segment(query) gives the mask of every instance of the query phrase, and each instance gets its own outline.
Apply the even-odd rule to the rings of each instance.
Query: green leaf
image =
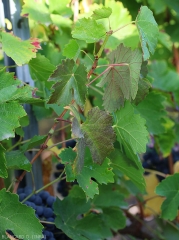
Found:
[[[89,147],[91,152],[92,156],[94,162],[97,163],[101,164],[109,153],[113,150],[113,143],[115,140],[115,135],[112,126],[112,117],[104,111],[101,110],[97,107],[91,109],[88,113],[86,120],[82,125],[81,128],[84,135],[86,145]]]
[[[7,165],[5,155],[5,149],[0,143],[0,177],[5,178],[9,177],[8,176],[7,169],[6,163]]]
[[[44,81],[44,83],[48,79],[55,69],[55,66],[51,64],[49,60],[44,56],[40,54],[37,54],[36,58],[33,59],[28,63],[32,79],[35,80]]]
[[[114,206],[109,208],[103,207],[97,214],[94,208],[94,214],[93,211],[93,206],[91,202],[86,202],[84,194],[78,186],[74,186],[70,192],[70,194],[63,201],[57,200],[54,205],[55,214],[57,215],[55,222],[56,226],[61,229],[66,234],[71,238],[75,240],[86,240],[103,239],[107,237],[112,237],[111,229],[116,230],[116,231],[121,228],[125,226],[126,219],[122,212],[119,208]],[[70,206],[67,209],[66,206]],[[81,216],[79,220],[78,216]]]
[[[9,102],[11,103],[6,103],[0,104],[0,120],[1,124],[0,129],[0,141],[4,140],[2,139],[7,139],[13,137],[15,137],[15,133],[14,130],[20,126],[19,119],[25,116],[26,116],[26,112],[24,110],[22,106],[21,106],[16,102]]]
[[[145,126],[145,119],[144,119],[138,114],[134,114],[134,109],[130,102],[126,102],[124,108],[121,108],[123,109],[117,111],[115,115],[115,123],[114,128],[116,132],[118,141],[123,144],[125,143],[129,144],[134,154],[138,153],[142,153],[146,151],[146,145],[148,141],[148,133]]]
[[[102,24],[98,24],[94,19],[86,18],[81,18],[83,19],[78,20],[75,25],[74,29],[72,32],[72,37],[75,38],[86,41],[88,43],[93,43],[98,41],[106,35],[106,30]]]
[[[87,89],[86,85],[87,79],[86,75],[87,75],[85,67],[81,64],[75,69],[75,62],[72,60],[66,59],[68,60],[63,60],[61,65],[59,65],[55,71],[51,76],[49,80],[56,81],[56,82],[53,86],[54,91],[51,95],[48,103],[57,103],[64,106],[69,105],[72,99],[75,99],[76,103],[83,107],[85,103],[85,101]]]
[[[153,86],[154,88],[169,92],[170,91],[179,91],[179,76],[177,72],[173,70],[168,67],[166,61],[154,61],[149,67],[150,76],[153,78],[154,78]],[[170,82],[169,80],[170,78]]]
[[[162,204],[161,208],[162,214],[161,212],[161,217],[164,219],[169,220],[171,221],[175,219],[178,213],[179,201],[179,173],[175,173],[174,175],[170,176],[169,176],[160,183],[156,188],[156,192],[157,194],[166,198]]]
[[[125,200],[125,198],[123,194],[118,190],[114,183],[113,184],[107,183],[109,184],[105,185],[104,184],[99,186],[99,195],[95,195],[93,199],[91,200],[94,207],[95,208],[105,208],[113,206],[114,207],[128,208],[128,204]],[[105,198],[105,202],[104,200]]]
[[[66,234],[71,238],[75,240],[87,240],[86,236],[82,236],[81,231],[77,229],[75,225],[78,221],[77,216],[86,212],[90,209],[90,205],[88,201],[88,203],[86,203],[86,197],[83,191],[78,186],[74,186],[70,192],[70,193],[62,202],[61,200],[57,198],[53,206],[55,215],[56,215],[55,222],[56,227],[62,229],[62,231]]]
[[[112,168],[110,167],[110,163],[109,159],[106,158],[102,165],[101,166],[94,163],[93,163],[91,158],[89,157],[85,157],[84,167],[83,168],[81,172],[76,177],[80,187],[82,188],[88,198],[93,198],[95,194],[99,194],[98,184],[96,183],[102,184],[106,184],[109,183],[114,182],[113,176],[115,175],[112,172]],[[96,179],[97,183],[94,181],[90,178],[92,178]]]
[[[149,90],[151,87],[151,86],[150,82],[146,79],[145,78],[143,79],[140,78],[138,84],[138,89],[136,97],[133,102],[137,105],[144,100],[147,95],[148,95],[149,91]]]
[[[104,7],[97,9],[94,11],[92,16],[91,17],[95,20],[106,18],[110,18],[109,17],[112,13],[112,9],[108,7],[109,8],[105,7]]]
[[[46,141],[47,135],[41,135],[43,136],[37,135],[39,136],[35,136],[30,139],[30,141],[29,141],[22,146],[22,151],[25,152],[28,150],[40,145],[40,144],[44,143],[45,139]]]
[[[136,19],[136,25],[139,32],[141,44],[143,52],[143,57],[144,61],[150,58],[150,53],[153,54],[154,54],[156,46],[157,46],[158,37],[159,33],[158,26],[153,16],[153,14],[151,10],[149,10],[147,6],[143,6],[141,7]]]
[[[0,103],[8,102],[17,100],[20,103],[27,103],[42,104],[43,102],[43,100],[36,98],[33,95],[33,88],[27,85],[23,86],[21,81],[17,79],[14,79],[14,73],[9,73],[5,72],[5,69],[1,69],[0,72],[0,80],[1,78],[0,85],[0,94],[1,96]]]
[[[165,128],[162,123],[163,118],[167,116],[166,114],[164,103],[165,99],[164,95],[163,97],[160,93],[153,92],[150,92],[145,99],[141,102],[140,102],[136,108],[137,110],[146,121],[146,125],[148,130],[151,134],[160,134],[165,132]]]
[[[35,210],[20,203],[16,194],[13,194],[9,192],[6,192],[3,188],[0,192],[0,223],[1,221],[0,230],[0,234],[2,239],[7,237],[6,236],[5,232],[7,229],[12,231],[16,236],[23,236],[23,240],[29,240],[34,239],[34,236],[37,236],[36,240],[40,240],[42,237],[42,231],[43,227],[38,220],[35,215]]]
[[[115,170],[115,168],[122,172],[125,175],[143,192],[145,191],[145,180],[143,174],[144,171],[141,164],[140,160],[137,155],[132,154],[131,153],[132,157],[128,156],[117,149],[115,149],[115,151],[111,153],[110,157],[112,161],[111,167],[112,166]]]
[[[109,70],[106,75],[97,86],[103,87],[107,82],[107,87],[105,88],[104,97],[103,96],[104,102],[104,106],[105,110],[111,112],[115,111],[124,105],[125,98],[130,100],[134,99],[137,93],[138,89],[138,84],[140,73],[142,61],[142,54],[139,49],[133,51],[129,48],[124,47],[124,45],[120,44],[117,49],[110,53],[108,56],[110,64],[119,64],[119,66],[113,65]]]
[[[174,148],[175,140],[175,134],[176,134],[172,128],[168,128],[170,129],[167,129],[165,133],[161,134],[155,138],[156,144],[157,142],[160,149],[160,153],[161,152],[164,158],[169,156],[172,151],[173,146]]]
[[[80,53],[80,47],[77,42],[76,40],[72,39],[71,39],[67,45],[66,44],[63,50],[63,56],[64,56],[70,59],[74,59],[76,61]]]
[[[16,64],[20,66],[27,63],[33,58],[35,58],[36,54],[36,49],[34,45],[32,44],[32,40],[27,40],[23,41],[19,38],[9,33],[3,32],[2,33],[2,48],[5,53],[14,60]]]
[[[12,169],[22,169],[29,172],[30,171],[32,166],[29,161],[24,154],[24,153],[19,150],[14,150],[16,151],[6,152],[6,154],[7,168]]]
[[[21,15],[27,15],[27,13],[29,17],[37,22],[39,22],[47,24],[51,23],[50,14],[47,6],[45,2],[45,1],[24,0],[24,5],[22,6],[22,10]]]
[[[74,181],[76,178],[79,184],[79,185],[83,190],[86,194],[87,198],[93,198],[95,194],[99,193],[98,187],[98,183],[101,184],[106,184],[114,181],[113,177],[112,168],[110,167],[110,163],[109,159],[106,158],[104,162],[100,165],[93,163],[91,157],[89,150],[87,149],[84,155],[84,165],[80,172],[75,173],[74,168],[74,164],[76,164],[75,160],[76,154],[73,150],[69,148],[62,151],[60,155],[59,155],[62,160],[63,163],[66,164],[65,169],[67,176],[67,180],[70,181]],[[93,181],[92,178],[95,178],[97,182]]]

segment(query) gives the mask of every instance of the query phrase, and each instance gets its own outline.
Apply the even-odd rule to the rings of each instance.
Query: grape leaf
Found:
[[[73,12],[71,8],[67,6],[70,5],[70,0],[64,0],[60,2],[60,3],[59,5],[59,0],[52,0],[50,1],[49,2],[49,8],[50,12],[63,16],[67,18],[67,17],[70,18],[72,16]]]
[[[74,59],[76,61],[80,53],[80,47],[77,42],[76,40],[72,39],[71,39],[67,45],[66,44],[63,50],[63,56],[64,56],[70,59]]]
[[[76,177],[77,181],[78,181],[79,185],[83,190],[88,198],[93,198],[95,194],[99,194],[98,183],[101,184],[106,184],[110,182],[114,182],[113,176],[115,175],[112,172],[112,168],[110,167],[110,163],[109,159],[106,158],[102,165],[101,166],[94,163],[93,163],[91,158],[89,157],[85,157],[85,159],[84,166],[82,170]],[[97,183],[91,179],[92,178],[96,179]]]
[[[149,132],[153,134],[160,134],[165,132],[165,128],[162,123],[162,119],[166,117],[167,117],[167,113],[165,110],[164,102],[166,98],[159,93],[154,92],[150,92],[145,99],[141,102],[140,102],[136,108],[137,110],[146,121],[146,125]],[[151,119],[151,115],[152,113],[152,117]]]
[[[86,120],[82,125],[81,128],[84,135],[84,139],[86,144],[90,149],[92,156],[94,162],[97,163],[101,164],[104,160],[107,155],[113,150],[113,143],[115,140],[115,135],[112,126],[112,117],[106,113],[107,112],[101,110],[97,107],[91,109],[88,113]]]
[[[36,58],[33,59],[28,63],[32,79],[34,80],[45,81],[43,82],[47,81],[47,80],[55,69],[55,66],[51,64],[49,60],[44,56],[40,54],[37,54]]]
[[[117,140],[122,144],[127,143],[129,144],[132,150],[135,154],[138,153],[142,153],[146,151],[146,145],[148,141],[148,133],[145,126],[145,119],[144,119],[138,114],[134,114],[134,109],[130,102],[126,102],[124,108],[121,108],[123,109],[117,111],[115,115],[115,123],[114,128],[116,132],[117,136]]]
[[[1,78],[0,85],[0,96],[1,94],[0,103],[1,103],[13,101],[17,101],[20,103],[28,103],[37,104],[41,105],[43,102],[44,101],[40,99],[33,96],[33,88],[27,85],[23,86],[21,81],[17,79],[14,79],[14,73],[9,73],[5,72],[5,69],[1,69],[0,72],[0,80]]]
[[[30,171],[32,166],[29,161],[24,154],[24,153],[19,150],[14,150],[16,151],[6,152],[6,156],[7,168],[14,169],[21,169],[25,170],[29,172]]]
[[[140,77],[138,84],[138,89],[136,97],[133,102],[137,105],[148,95],[149,91],[150,87],[151,89],[151,85],[150,83],[147,79],[143,78],[142,80]]]
[[[42,237],[42,231],[43,227],[39,222],[39,221],[35,216],[35,210],[20,203],[16,194],[13,194],[9,192],[6,192],[3,188],[0,192],[0,223],[1,221],[0,229],[0,233],[1,237],[5,239],[6,237],[5,231],[7,230],[11,230],[16,236],[20,236],[25,240],[29,240],[34,239],[34,235],[38,237],[36,239],[40,240]]]
[[[88,149],[86,149],[84,156],[84,165],[81,171],[76,173],[74,170],[75,159],[77,154],[70,148],[68,149],[64,149],[59,155],[62,160],[62,163],[66,164],[65,165],[65,169],[67,176],[67,180],[69,181],[73,181],[76,179],[88,198],[93,198],[95,194],[99,193],[98,187],[98,183],[101,184],[106,184],[114,181],[113,177],[112,168],[110,167],[110,163],[109,159],[106,158],[104,162],[100,165],[93,163],[91,157],[90,153]],[[90,178],[95,178],[97,182],[94,181]]]
[[[19,38],[15,36],[10,33],[2,32],[2,48],[5,53],[14,60],[16,64],[20,66],[29,62],[31,59],[36,57],[36,47],[33,45],[31,40],[27,40],[23,41]]]
[[[111,229],[116,230],[124,227],[126,220],[122,212],[119,208],[114,206],[109,208],[103,208],[96,215],[95,208],[93,214],[93,205],[89,200],[87,203],[84,194],[78,186],[74,186],[67,197],[61,202],[58,198],[54,205],[55,214],[57,215],[55,222],[56,226],[61,229],[70,237],[75,240],[83,240],[87,239],[91,240],[98,239],[103,239],[107,237],[112,237]],[[91,213],[88,211],[91,207]],[[67,204],[70,208],[66,208]],[[77,218],[80,214],[81,218]],[[89,214],[85,214],[86,211]]]
[[[179,173],[175,173],[174,175],[170,176],[169,176],[161,182],[160,182],[155,191],[157,195],[163,196],[166,198],[162,204],[161,209],[162,213],[161,214],[162,218],[167,220],[171,220],[171,221],[175,219],[178,213],[179,201]]]
[[[45,2],[45,1],[28,0],[24,0],[24,5],[22,6],[22,10],[21,14],[23,17],[23,15],[27,16],[27,13],[29,17],[37,22],[39,22],[47,24],[51,23],[51,20],[49,11],[47,6]]]
[[[77,221],[77,216],[86,212],[90,209],[90,204],[88,201],[86,204],[86,198],[84,193],[78,186],[74,186],[70,192],[70,193],[62,202],[61,200],[57,198],[53,206],[55,215],[56,215],[55,222],[56,227],[62,229],[62,231],[70,237],[75,240],[87,240],[86,236],[82,236],[80,229],[79,231],[75,226]]]
[[[154,88],[159,89],[165,91],[179,91],[179,77],[177,72],[169,68],[166,62],[167,61],[154,61],[149,67],[150,75],[153,79],[154,77],[153,86]],[[170,78],[170,82],[169,80]]]
[[[128,156],[117,149],[115,149],[115,151],[111,153],[110,158],[112,162],[112,166],[115,170],[115,168],[119,170],[125,175],[143,192],[145,191],[145,180],[143,175],[144,169],[143,171],[142,165],[139,158],[136,155],[132,154],[132,158],[128,157]]]
[[[108,183],[109,184],[105,185],[104,184],[99,186],[99,195],[95,195],[93,199],[91,200],[94,207],[95,208],[99,207],[101,208],[105,207],[105,208],[113,206],[124,208],[128,208],[128,204],[125,200],[124,194],[120,193],[119,189],[117,189],[117,185]],[[104,200],[105,198],[105,202]]]
[[[88,43],[93,43],[98,41],[106,35],[106,30],[102,24],[98,24],[94,19],[86,18],[81,18],[83,19],[78,20],[75,25],[74,29],[72,32],[72,37],[75,38],[86,41]]]
[[[150,58],[150,53],[153,54],[154,54],[156,46],[157,46],[158,37],[159,33],[158,26],[153,16],[153,14],[151,10],[146,6],[142,6],[138,14],[135,22],[140,36],[140,39],[143,52],[143,57],[144,61]]]
[[[48,103],[57,103],[64,106],[68,105],[71,101],[73,99],[75,99],[76,103],[83,107],[85,103],[85,99],[87,90],[86,85],[87,80],[85,67],[81,64],[75,69],[75,62],[72,60],[66,59],[68,60],[63,60],[61,65],[59,65],[55,71],[51,76],[49,80],[53,81],[57,81],[56,82],[53,86],[54,91],[51,95]]]
[[[91,17],[95,20],[106,18],[108,18],[112,13],[112,9],[108,7],[109,8],[105,7],[104,7],[94,10],[93,15]]]
[[[5,154],[5,149],[2,145],[1,143],[0,145],[0,177],[5,178],[9,177],[8,176],[6,163]]]
[[[103,79],[96,85],[102,87],[107,83],[107,87],[105,88],[104,97],[103,95],[104,102],[104,106],[105,110],[111,112],[115,111],[124,105],[125,98],[130,100],[134,99],[137,93],[138,89],[138,84],[140,73],[142,61],[142,54],[139,49],[133,51],[129,48],[126,47],[122,44],[120,44],[117,49],[111,52],[108,56],[110,64],[120,64],[112,66],[111,67]]]
[[[47,135],[41,135],[43,136],[37,135],[39,136],[35,136],[30,139],[30,141],[29,141],[22,146],[22,151],[25,152],[28,150],[33,148],[43,143],[44,143],[45,139],[46,141]]]
[[[11,103],[6,103],[0,104],[0,120],[1,124],[0,129],[0,141],[4,139],[7,139],[11,137],[15,137],[15,134],[14,129],[20,126],[19,119],[25,116],[26,116],[26,112],[24,110],[22,106],[21,106],[16,102],[9,102]]]

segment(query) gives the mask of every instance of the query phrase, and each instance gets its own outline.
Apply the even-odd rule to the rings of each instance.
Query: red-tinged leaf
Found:
[[[97,86],[103,87],[106,83],[107,85],[104,92],[103,100],[104,98],[104,103],[103,103],[105,110],[111,112],[115,111],[124,105],[125,98],[126,99],[130,100],[135,98],[138,90],[138,84],[140,73],[142,61],[142,55],[141,50],[137,49],[133,51],[129,48],[126,47],[122,44],[120,44],[117,49],[110,53],[108,57],[111,67],[105,76]]]

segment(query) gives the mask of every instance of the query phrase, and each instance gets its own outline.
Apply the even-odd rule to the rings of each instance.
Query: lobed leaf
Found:
[[[112,127],[112,117],[104,111],[101,110],[97,107],[91,109],[88,113],[86,120],[82,125],[81,128],[84,135],[84,139],[85,143],[90,149],[92,156],[94,162],[97,163],[101,164],[109,153],[113,150],[113,143],[115,140],[115,134]]]
[[[94,10],[93,15],[91,17],[95,20],[97,20],[105,18],[109,18],[109,17],[112,13],[112,9],[109,7],[104,7]]]
[[[149,59],[150,55],[151,54],[149,53],[154,54],[158,39],[159,33],[158,26],[153,16],[153,14],[151,10],[146,6],[142,6],[138,14],[135,22],[140,36],[140,39],[143,52],[143,57],[144,61],[148,59]]]
[[[74,29],[72,32],[72,37],[77,39],[86,41],[88,43],[93,43],[98,41],[106,35],[106,30],[102,24],[98,24],[94,19],[88,18],[83,18],[79,20],[78,20],[75,25]]]
[[[109,70],[105,76],[97,86],[103,87],[106,83],[107,85],[104,92],[103,100],[104,98],[104,103],[103,103],[105,110],[111,112],[115,111],[124,105],[125,98],[130,100],[135,98],[138,90],[138,83],[141,69],[142,59],[142,54],[139,49],[133,51],[129,48],[126,47],[122,44],[120,44],[117,49],[111,52],[108,56],[110,64],[112,64]]]
[[[5,53],[14,60],[16,64],[20,66],[27,63],[33,58],[35,58],[36,54],[36,47],[33,45],[31,40],[27,40],[23,41],[19,38],[15,36],[10,33],[2,32],[2,48]]]
[[[116,132],[118,142],[122,144],[126,144],[130,146],[134,154],[138,153],[142,153],[146,151],[146,145],[148,141],[148,133],[145,126],[145,119],[144,119],[138,114],[134,114],[134,109],[130,102],[126,102],[124,107],[120,111],[118,110],[115,115],[115,123],[114,128]]]
[[[37,54],[36,58],[33,59],[28,63],[32,79],[34,80],[43,81],[45,82],[48,79],[55,69],[55,66],[52,64],[50,62],[46,57],[40,54]]]
[[[66,44],[63,50],[63,56],[64,56],[70,59],[74,59],[76,61],[80,53],[80,47],[76,40],[72,39],[71,39],[68,44]]]
[[[171,221],[175,219],[178,213],[179,201],[179,173],[175,173],[174,175],[170,176],[169,176],[165,179],[156,187],[156,191],[155,191],[157,194],[166,198],[162,204],[161,208],[162,214],[161,212],[161,217],[164,219],[169,220]]]
[[[56,82],[53,86],[54,91],[51,95],[49,101],[47,102],[51,104],[53,103],[57,103],[64,106],[69,105],[72,99],[74,99],[78,105],[79,105],[83,108],[85,101],[87,89],[86,85],[85,85],[87,81],[86,71],[85,67],[81,64],[75,69],[75,62],[72,60],[66,59],[68,60],[63,60],[61,66],[60,64],[51,76],[49,80],[53,81],[57,81]]]
[[[16,151],[6,152],[6,156],[7,168],[12,169],[22,169],[26,171],[30,172],[32,166],[27,158],[24,154],[24,153],[19,150],[14,150]]]
[[[0,234],[2,238],[6,238],[5,230],[11,230],[16,236],[20,236],[25,240],[29,240],[34,239],[34,236],[37,236],[37,239],[40,240],[42,237],[42,231],[43,227],[38,220],[35,215],[35,210],[20,203],[17,195],[5,191],[7,190],[3,189],[0,192],[0,223],[1,221],[0,228]]]

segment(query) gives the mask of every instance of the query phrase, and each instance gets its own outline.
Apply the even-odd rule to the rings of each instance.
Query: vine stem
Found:
[[[129,23],[124,25],[121,27],[113,31],[112,33],[114,33],[118,31],[131,24],[135,23],[135,21],[133,21]]]
[[[33,158],[30,163],[32,165],[37,159],[44,150],[47,149],[47,143],[53,134],[58,124],[58,120],[57,123],[56,121],[50,130],[47,137],[45,141],[42,145],[40,149]],[[16,193],[18,188],[19,184],[22,180],[26,174],[26,171],[23,171],[23,172],[19,177],[16,182],[14,188],[13,193]],[[63,111],[58,118],[63,118],[64,116],[68,110],[69,109],[64,109]],[[76,101],[74,100],[72,100],[71,103],[72,104]]]
[[[66,178],[66,176],[64,177],[61,176],[64,174],[65,170],[63,170],[59,177],[56,179],[47,184],[41,188],[35,191],[34,191],[30,194],[22,201],[20,202],[23,203],[29,199],[29,198],[35,194],[37,194],[46,188],[53,184]]]
[[[155,174],[163,177],[165,178],[170,174],[165,174],[161,172],[154,170],[150,169],[146,169],[145,167],[145,171],[150,173],[154,173]]]
[[[120,64],[116,63],[118,64],[110,64],[105,66],[108,66],[105,70],[94,79],[92,81],[85,85],[88,87],[90,86],[88,85],[90,85],[100,77],[103,75],[112,68],[116,66],[129,66],[129,64],[127,63],[118,63]],[[103,67],[106,65],[102,65]]]

